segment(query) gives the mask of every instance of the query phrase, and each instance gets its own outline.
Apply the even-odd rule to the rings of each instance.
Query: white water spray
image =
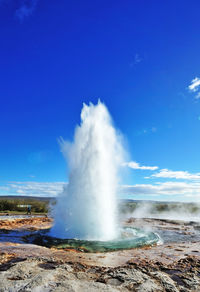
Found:
[[[122,164],[123,152],[119,137],[116,132],[107,109],[103,103],[99,102],[96,106],[91,103],[88,107],[85,103],[81,113],[81,125],[76,127],[74,141],[72,144],[62,141],[61,146],[62,151],[67,160],[70,172],[69,178],[69,182],[61,195],[58,198],[55,210],[55,223],[51,232],[53,236],[64,238],[74,238],[94,240],[112,240],[118,236],[117,219],[117,201],[116,197],[118,181],[118,171],[121,164]]]

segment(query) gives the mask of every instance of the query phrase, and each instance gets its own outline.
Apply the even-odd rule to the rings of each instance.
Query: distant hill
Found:
[[[7,199],[5,200],[9,199],[7,200],[11,199],[14,200],[12,199],[27,200],[32,200],[41,201],[45,201],[50,202],[48,201],[53,201],[57,198],[53,197],[46,197],[30,196],[0,196],[0,200]]]

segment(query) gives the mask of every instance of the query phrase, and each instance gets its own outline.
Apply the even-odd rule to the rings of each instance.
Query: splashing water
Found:
[[[117,203],[116,196],[118,181],[119,168],[123,161],[123,150],[119,136],[114,128],[108,111],[105,105],[99,101],[97,105],[89,104],[89,106],[84,103],[81,114],[81,124],[75,128],[74,142],[71,144],[64,141],[61,142],[61,148],[64,155],[67,159],[70,173],[69,178],[69,182],[62,193],[59,197],[55,209],[55,223],[51,231],[51,235],[61,238],[76,238],[81,239],[106,241],[115,239],[118,235],[117,220]]]

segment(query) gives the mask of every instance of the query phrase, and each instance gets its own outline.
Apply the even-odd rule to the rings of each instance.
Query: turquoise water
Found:
[[[118,239],[109,241],[94,241],[90,240],[68,239],[61,239],[53,237],[43,234],[39,233],[27,238],[29,242],[31,241],[32,243],[49,247],[54,247],[58,249],[75,249],[79,251],[90,252],[102,252],[119,250],[135,248],[144,246],[148,246],[156,244],[160,241],[160,237],[156,233],[144,231],[136,228],[125,227],[121,230],[121,234]]]

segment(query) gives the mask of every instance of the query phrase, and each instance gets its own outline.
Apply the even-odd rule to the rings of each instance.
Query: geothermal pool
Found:
[[[127,250],[135,247],[150,246],[157,244],[161,244],[159,238],[162,238],[163,245],[167,245],[190,242],[200,242],[200,226],[199,222],[189,221],[182,221],[158,219],[139,219],[129,218],[124,224],[124,229],[121,234],[122,238],[117,240],[107,241],[92,241],[73,239],[61,239],[48,236],[49,230],[51,228],[52,222],[51,218],[43,217],[34,217],[22,219],[17,218],[13,220],[8,220],[8,215],[6,220],[0,220],[0,243],[7,243],[9,242],[21,244],[27,243],[28,245],[33,247],[37,245],[39,246],[54,247],[57,249],[70,250],[75,250],[85,252],[107,252],[117,250]],[[141,232],[145,225],[146,232]],[[22,223],[20,227],[18,220]],[[146,231],[150,229],[152,232]]]
[[[48,247],[53,247],[59,249],[74,249],[79,251],[88,252],[104,252],[120,250],[124,249],[128,249],[145,246],[151,246],[161,242],[159,235],[153,232],[144,231],[138,228],[129,227],[125,227],[121,229],[120,236],[114,240],[104,241],[89,240],[71,239],[62,239],[49,236],[47,232],[40,232],[26,237],[27,241],[31,243]]]

